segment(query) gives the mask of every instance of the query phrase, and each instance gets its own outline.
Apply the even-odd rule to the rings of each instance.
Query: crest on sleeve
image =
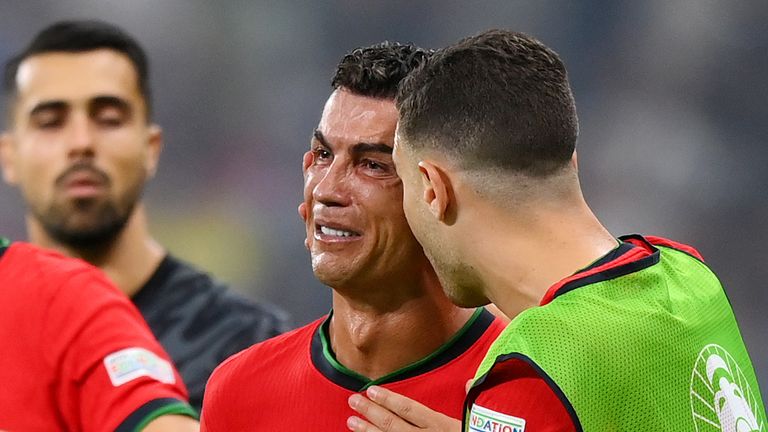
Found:
[[[148,377],[167,384],[175,384],[175,378],[174,371],[170,362],[161,358],[154,353],[146,349],[135,347],[133,348],[126,348],[108,355],[104,359],[104,364],[113,386],[119,386],[140,377]]]

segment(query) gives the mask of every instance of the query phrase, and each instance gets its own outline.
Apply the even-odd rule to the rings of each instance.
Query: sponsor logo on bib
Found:
[[[690,396],[693,419],[697,432],[721,431],[726,432],[765,432],[766,428],[764,419],[758,401],[753,394],[753,390],[736,361],[724,348],[716,344],[709,344],[702,349],[698,356],[692,373],[690,387]]]
[[[473,404],[469,414],[468,423],[469,431],[478,432],[524,432],[526,421],[523,419],[494,411],[475,404]]]
[[[146,349],[137,347],[124,349],[111,354],[104,358],[104,364],[113,386],[116,387],[140,377],[149,377],[158,381],[169,384],[175,383],[175,377],[173,368],[169,362],[159,357],[152,352]]]

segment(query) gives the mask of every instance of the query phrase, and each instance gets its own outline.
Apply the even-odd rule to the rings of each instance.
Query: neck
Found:
[[[392,286],[390,282],[382,282],[380,287],[368,286],[367,292],[385,289],[389,292],[414,292],[414,295],[394,295],[399,300],[397,305],[372,304],[340,294],[340,290],[334,290],[333,301],[334,312],[330,325],[330,342],[339,362],[348,368],[370,379],[377,379],[424,358],[435,351],[452,337],[468,320],[474,311],[470,309],[461,309],[454,305],[445,297],[435,275],[430,269],[430,275],[416,290],[411,286]]]
[[[165,254],[165,250],[149,235],[145,210],[142,204],[138,204],[123,230],[113,239],[107,243],[86,249],[72,247],[61,243],[52,238],[32,215],[27,215],[27,225],[30,242],[39,246],[55,250],[67,256],[82,259],[101,269],[122,292],[131,297],[142,287],[157,268]]]
[[[594,262],[617,246],[617,241],[601,224],[579,194],[579,199],[566,203],[538,203],[519,212],[511,212],[489,205],[475,214],[482,218],[470,223],[473,228],[463,245],[462,256],[472,257],[468,264],[470,268],[475,268],[486,297],[508,316],[513,317],[524,310],[538,305],[551,286]]]

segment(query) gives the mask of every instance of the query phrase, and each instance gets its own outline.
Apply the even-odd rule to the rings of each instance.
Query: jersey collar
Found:
[[[339,363],[330,344],[329,326],[333,311],[328,316],[315,330],[312,338],[310,350],[312,363],[319,372],[331,381],[340,386],[354,392],[362,391],[373,385],[379,385],[403,380],[424,374],[446,364],[459,356],[469,349],[485,332],[494,320],[494,316],[483,308],[478,308],[465,325],[450,339],[433,353],[422,359],[380,378],[372,380],[351,370]]]
[[[612,279],[642,270],[659,262],[660,256],[659,250],[646,238],[637,234],[619,237],[620,245],[616,248],[586,268],[581,270],[551,286],[542,299],[540,305],[546,305],[559,296],[580,287]]]

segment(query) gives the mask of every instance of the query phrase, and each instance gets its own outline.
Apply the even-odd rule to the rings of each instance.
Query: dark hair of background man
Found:
[[[5,64],[4,75],[4,88],[7,95],[13,96],[16,91],[16,78],[19,66],[27,58],[41,54],[57,52],[78,53],[102,49],[110,49],[125,55],[133,65],[137,73],[139,90],[144,98],[147,108],[147,117],[151,112],[151,93],[148,79],[149,69],[148,60],[145,52],[134,38],[116,26],[104,22],[92,20],[82,20],[80,21],[63,21],[51,26],[40,32],[22,52],[13,57]]]

